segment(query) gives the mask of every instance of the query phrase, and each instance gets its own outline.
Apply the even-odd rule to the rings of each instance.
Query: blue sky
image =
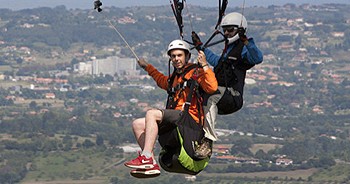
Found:
[[[94,0],[0,0],[0,8],[8,8],[16,10],[21,9],[43,7],[54,7],[60,5],[65,5],[69,9],[73,9],[77,8],[84,9],[89,9],[93,7]],[[274,4],[275,5],[282,5],[288,3],[301,4],[305,3],[314,4],[335,3],[350,4],[350,0],[287,0],[246,0],[245,4],[247,7],[252,6],[265,6]],[[144,6],[165,5],[169,5],[171,1],[167,0],[101,0],[104,6],[126,7],[127,6]],[[196,5],[209,6],[211,7],[218,6],[218,0],[186,0],[187,3]],[[229,6],[232,7],[241,6],[244,0],[229,0]]]

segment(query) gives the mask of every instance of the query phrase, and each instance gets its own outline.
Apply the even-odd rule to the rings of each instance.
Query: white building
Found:
[[[79,63],[74,65],[73,71],[81,74],[87,74],[91,75],[92,73],[92,65],[91,63],[79,62]]]
[[[100,75],[100,74],[107,75],[107,74],[113,76],[116,74],[121,75],[138,75],[140,71],[136,70],[136,60],[133,58],[120,58],[116,56],[112,56],[104,59],[98,59],[91,61],[85,62],[81,62],[75,65],[74,66],[74,71],[81,74]]]

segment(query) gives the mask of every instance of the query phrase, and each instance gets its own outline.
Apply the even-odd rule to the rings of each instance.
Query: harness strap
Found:
[[[180,3],[180,0],[173,0],[173,4],[170,0],[172,10],[177,22],[179,29],[181,38],[183,38],[183,26],[184,28],[182,17],[182,11],[184,7],[184,3],[183,0]]]
[[[211,36],[206,42],[203,47],[204,48],[206,48],[220,43],[225,41],[226,42],[227,42],[227,38],[226,37],[218,28],[221,23],[222,19],[225,14],[225,10],[226,10],[228,4],[228,0],[222,0],[224,1],[219,0],[219,14],[217,23],[215,27],[215,30]],[[222,35],[223,39],[217,41],[212,43],[210,43],[213,38],[218,34]]]
[[[227,61],[228,59],[228,57],[225,58],[224,55],[226,52],[228,48],[228,39],[225,43],[225,46],[222,53],[221,58],[223,59],[223,63],[224,61],[230,68],[230,66],[233,67],[232,64],[231,64]],[[225,81],[225,86],[227,90],[228,87],[228,79],[226,69],[224,69]]]
[[[173,109],[177,105],[179,98],[175,101],[174,100],[174,96],[176,92],[176,91],[181,90],[179,94],[179,96],[181,95],[185,88],[189,87],[189,93],[187,96],[186,101],[183,105],[183,111],[187,111],[188,112],[192,99],[194,91],[197,97],[197,104],[200,123],[202,123],[201,115],[201,111],[202,111],[200,103],[201,103],[202,98],[199,92],[199,85],[197,81],[196,80],[195,71],[194,74],[188,79],[186,79],[185,76],[191,70],[200,67],[196,64],[194,64],[184,69],[186,70],[181,73],[182,80],[185,81],[173,87],[172,86],[174,80],[176,75],[176,69],[168,80],[168,91],[167,89],[168,94],[167,109]]]
[[[216,30],[221,23],[222,19],[225,14],[225,12],[228,2],[228,0],[223,0],[221,4],[221,0],[219,0],[219,17],[217,23],[215,27]]]
[[[211,36],[205,43],[203,47],[204,48],[206,48],[220,43],[227,40],[226,36],[220,31],[216,29]],[[212,43],[210,43],[213,38],[217,35],[219,34],[224,38],[220,40]]]
[[[193,95],[193,93],[195,93],[197,97],[197,106],[199,121],[200,124],[202,124],[201,112],[202,110],[201,105],[200,105],[202,100],[201,96],[198,89],[199,89],[199,85],[197,81],[192,78],[190,78],[187,82],[190,84],[188,85],[190,90],[188,91],[190,91],[186,99],[186,102],[184,103],[183,110],[187,112],[189,111],[189,107],[190,107]]]
[[[181,88],[172,87],[172,85],[176,76],[179,76],[185,81],[189,80],[184,78],[184,76],[190,71],[194,68],[196,68],[199,66],[197,65],[191,65],[185,69],[180,75],[176,73],[176,68],[168,79],[168,87],[167,91],[168,95],[166,107],[168,109],[174,109],[177,104],[179,99],[176,101],[174,101],[174,96],[177,90],[180,89],[181,89],[181,90],[179,94],[180,96],[183,90]],[[169,72],[170,74],[170,70],[169,68]],[[170,68],[170,63],[169,66]]]
[[[196,64],[193,64],[186,68],[185,69],[180,75],[183,79],[183,80],[187,80],[189,79],[185,79],[184,76],[190,71],[195,68],[196,68],[200,67]],[[175,72],[177,72],[176,68],[168,79],[168,91],[171,87],[172,89],[172,85],[176,76],[179,75]],[[168,66],[170,67],[170,65]],[[170,72],[170,68],[169,69]]]

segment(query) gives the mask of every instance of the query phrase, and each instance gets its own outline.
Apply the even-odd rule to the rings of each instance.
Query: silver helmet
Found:
[[[248,26],[246,18],[240,13],[234,12],[228,14],[222,19],[221,26],[222,28],[232,26],[239,28],[242,27],[247,31],[247,28]],[[239,39],[239,35],[237,34],[231,38],[228,38],[229,42],[229,44],[234,42],[235,41]]]

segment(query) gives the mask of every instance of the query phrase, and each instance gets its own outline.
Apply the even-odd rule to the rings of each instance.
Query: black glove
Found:
[[[242,42],[244,42],[248,41],[248,39],[245,33],[246,33],[245,29],[243,27],[239,27],[238,30],[239,37]]]
[[[201,47],[203,44],[200,39],[198,35],[193,31],[192,32],[192,36],[191,34],[192,40],[192,41],[195,47],[198,51],[201,50]]]

